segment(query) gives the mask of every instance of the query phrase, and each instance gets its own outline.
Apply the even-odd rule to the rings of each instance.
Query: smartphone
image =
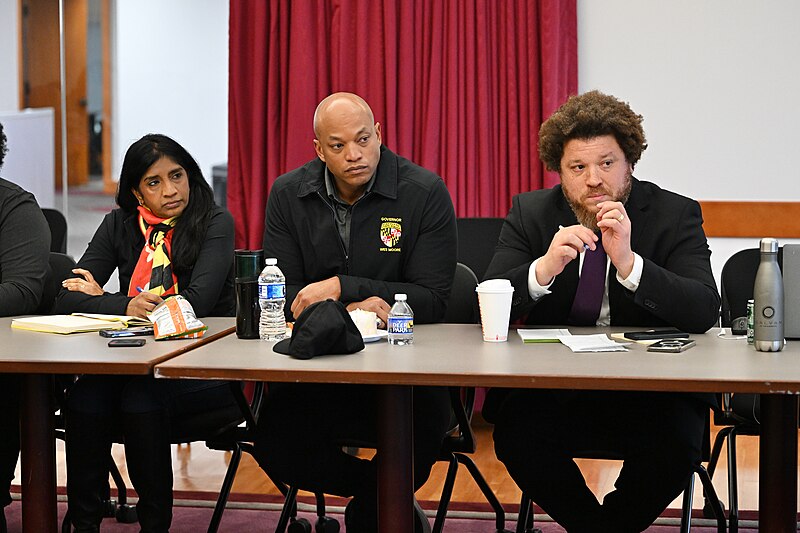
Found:
[[[628,339],[637,341],[640,340],[666,339],[679,338],[688,338],[689,334],[673,328],[669,329],[651,330],[644,331],[625,332],[624,337]]]
[[[137,336],[153,335],[154,331],[152,326],[142,326],[140,327],[136,327],[119,330],[100,330],[98,335],[108,338],[117,338]]]
[[[120,338],[116,339],[113,339],[108,342],[108,347],[139,347],[145,345],[147,339],[139,338]]]
[[[676,353],[685,351],[695,345],[695,341],[690,339],[665,339],[654,343],[648,346],[647,351],[658,352]]]

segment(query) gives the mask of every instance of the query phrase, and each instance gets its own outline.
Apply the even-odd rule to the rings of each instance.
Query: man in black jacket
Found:
[[[486,278],[509,278],[513,285],[512,319],[523,318],[527,324],[542,325],[624,326],[673,326],[688,332],[703,332],[716,323],[720,301],[710,266],[710,252],[702,227],[701,209],[697,202],[633,178],[632,171],[646,145],[641,117],[616,98],[594,91],[571,98],[540,127],[539,154],[548,169],[560,173],[561,184],[551,189],[523,193],[514,198]],[[495,422],[494,440],[497,454],[521,489],[570,532],[597,531],[627,532],[644,530],[685,487],[693,464],[699,460],[706,417],[713,397],[704,395],[602,391],[492,390],[488,395],[483,415]],[[613,491],[600,503],[588,488],[572,457],[593,450],[611,452],[625,460]],[[591,270],[598,274],[592,282]]]
[[[278,178],[270,192],[266,213],[264,240],[265,257],[275,257],[286,278],[286,319],[297,318],[308,305],[328,298],[343,302],[350,311],[357,308],[376,312],[380,327],[385,327],[395,293],[406,293],[417,323],[430,323],[442,319],[452,283],[456,260],[456,226],[452,202],[442,179],[381,145],[381,129],[366,102],[352,93],[336,93],[322,100],[314,115],[316,159]],[[376,463],[344,454],[341,443],[350,439],[374,441],[376,437],[376,387],[365,386],[304,384],[270,384],[269,397],[259,421],[258,461],[273,476],[302,489],[354,497],[345,513],[348,531],[376,531]],[[439,388],[417,387],[414,391],[415,486],[420,487],[428,477],[449,423],[449,401],[447,391]]]
[[[11,316],[35,313],[39,305],[49,265],[50,231],[44,216],[33,195],[15,184],[0,178],[0,316]],[[0,374],[0,506],[4,507],[11,503],[9,488],[13,477],[19,451],[19,374]],[[0,169],[7,150],[5,133],[0,123]],[[6,531],[4,514],[0,511],[0,532]]]

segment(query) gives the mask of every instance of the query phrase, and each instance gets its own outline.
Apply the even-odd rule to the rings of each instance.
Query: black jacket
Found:
[[[454,276],[457,246],[455,216],[450,197],[442,178],[383,147],[372,189],[353,206],[348,258],[337,230],[332,206],[328,205],[324,178],[325,168],[323,161],[316,159],[278,178],[269,195],[266,211],[264,242],[265,257],[275,257],[286,278],[287,296],[285,310],[291,320],[291,305],[298,292],[306,285],[338,275],[342,290],[340,300],[345,304],[377,295],[391,304],[396,293],[406,293],[417,323],[435,322],[443,316]],[[393,228],[400,231],[400,239],[392,243],[384,233]]]
[[[40,302],[46,277],[49,267],[48,263],[50,242],[50,233],[48,225],[33,195],[15,184],[0,178],[0,316],[11,316],[31,313],[35,312]]]
[[[138,213],[130,213],[117,208],[105,216],[77,266],[90,271],[100,286],[104,286],[115,270],[119,269],[120,292],[94,296],[62,289],[56,301],[55,312],[61,313],[84,312],[116,314],[125,314],[128,303],[133,297],[126,296],[132,275],[144,244],[144,238],[138,226]],[[233,266],[234,232],[233,219],[229,212],[221,207],[215,205],[204,241],[193,270],[177,273],[179,293],[189,301],[198,317],[213,316],[235,316],[235,306],[233,283]]]
[[[634,178],[631,193],[625,208],[631,223],[631,249],[645,260],[639,287],[634,294],[625,288],[616,279],[616,268],[611,264],[608,275],[608,285],[611,326],[672,326],[688,332],[701,333],[715,325],[719,317],[720,300],[710,263],[710,251],[702,226],[702,214],[697,202],[660,188],[652,183],[639,181]],[[537,325],[562,325],[566,323],[578,284],[578,261],[571,261],[550,287],[552,293],[532,302],[527,289],[528,271],[532,262],[546,253],[553,236],[561,226],[577,225],[577,220],[564,198],[561,185],[551,189],[533,191],[515,196],[508,216],[503,226],[496,251],[485,277],[510,279],[515,289],[512,304],[512,319],[524,317],[525,323]]]

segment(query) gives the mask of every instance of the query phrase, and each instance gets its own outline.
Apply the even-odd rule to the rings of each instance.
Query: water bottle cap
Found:
[[[777,253],[779,247],[778,240],[774,238],[762,238],[760,242],[760,251],[763,253]]]
[[[401,294],[395,294],[395,300],[398,301],[406,301],[407,299],[407,295],[405,294],[399,293]]]
[[[277,259],[275,258],[266,258],[265,260],[265,264],[268,266],[277,265]]]

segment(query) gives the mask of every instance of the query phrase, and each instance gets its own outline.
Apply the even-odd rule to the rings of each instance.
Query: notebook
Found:
[[[90,317],[75,315],[45,315],[20,318],[14,318],[11,323],[12,328],[32,331],[52,333],[65,334],[113,329],[123,329],[127,326],[123,321],[103,320]]]

